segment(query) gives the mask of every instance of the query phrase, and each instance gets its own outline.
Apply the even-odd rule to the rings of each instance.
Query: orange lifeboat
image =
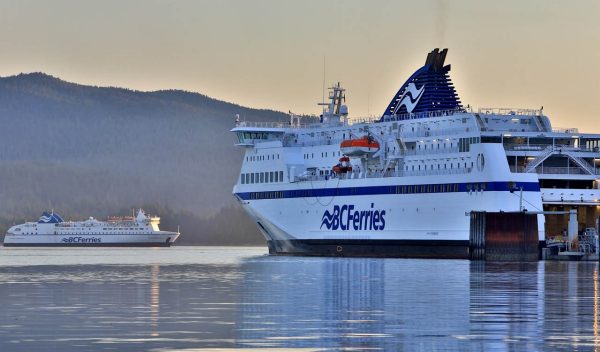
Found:
[[[339,164],[333,166],[332,171],[337,174],[347,173],[352,171],[352,166],[350,163],[350,159],[348,156],[344,155],[339,159],[340,163],[337,163]]]
[[[374,153],[378,151],[380,147],[379,142],[375,141],[373,137],[366,135],[361,138],[355,139],[344,140],[340,145],[340,149],[343,154],[350,156],[362,156]]]

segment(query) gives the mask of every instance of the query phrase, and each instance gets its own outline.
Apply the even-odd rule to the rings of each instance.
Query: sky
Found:
[[[445,62],[452,65],[451,77],[463,103],[476,107],[544,108],[556,127],[578,127],[583,132],[600,132],[600,0],[555,1],[551,0],[424,0],[420,1],[354,0],[195,0],[99,0],[0,0],[0,77],[26,72],[44,72],[72,82],[104,86],[117,86],[140,90],[183,89],[246,106],[306,114],[319,113],[323,82],[329,85],[339,81],[347,90],[346,95],[351,117],[380,116],[396,91],[415,70],[422,66],[428,52],[437,47],[450,49]]]

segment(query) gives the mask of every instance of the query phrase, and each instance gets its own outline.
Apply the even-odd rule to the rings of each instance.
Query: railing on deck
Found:
[[[477,113],[484,114],[504,115],[527,116],[538,116],[542,115],[542,109],[512,108],[479,108]]]
[[[552,146],[552,144],[505,144],[504,146],[505,150],[510,151],[542,151],[549,146]],[[563,152],[561,151],[569,152],[567,151],[580,152],[599,152],[600,148],[596,147],[592,148],[588,148],[583,146],[577,147],[572,146],[555,144],[552,151]]]
[[[438,129],[428,130],[420,129],[416,131],[404,131],[400,132],[401,138],[412,138],[429,137],[450,135],[452,136],[464,133],[469,133],[473,129],[468,126],[462,126],[464,127],[459,127],[443,129]]]
[[[535,173],[542,174],[551,174],[572,175],[590,175],[579,167],[553,167],[539,166],[535,168]],[[515,173],[525,173],[525,167],[521,166],[516,167],[513,165],[509,165],[511,172]],[[600,170],[596,169],[594,171],[595,176],[600,174]]]
[[[391,121],[408,120],[426,118],[435,117],[450,116],[455,114],[468,112],[464,109],[451,109],[449,110],[444,110],[432,111],[420,113],[409,113],[403,114],[385,115],[383,119],[384,122]]]
[[[332,180],[362,179],[367,178],[371,179],[376,178],[398,177],[417,176],[444,175],[463,174],[469,173],[473,170],[469,167],[468,168],[450,169],[427,170],[413,171],[372,171],[362,172],[355,171],[341,174],[319,175],[313,175],[297,176],[294,178],[295,182],[317,181]]]

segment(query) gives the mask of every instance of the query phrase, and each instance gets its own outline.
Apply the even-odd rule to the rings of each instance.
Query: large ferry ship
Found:
[[[44,212],[37,222],[29,222],[11,227],[6,234],[4,241],[4,246],[128,246],[169,246],[179,237],[180,233],[159,230],[160,217],[150,216],[140,209],[135,217],[111,217],[106,221],[100,221],[92,217],[84,221],[64,221],[61,216],[53,212]]]
[[[470,212],[475,211],[502,212],[528,211],[538,213],[538,236],[540,247],[545,245],[546,236],[560,235],[567,228],[568,215],[550,215],[577,209],[579,229],[597,226],[600,202],[598,175],[600,134],[579,133],[575,128],[555,129],[542,109],[482,108],[477,110],[462,104],[449,77],[451,66],[444,64],[448,49],[435,49],[427,55],[426,62],[398,90],[379,119],[349,119],[344,90],[339,83],[332,88],[323,113],[317,120],[291,116],[289,123],[256,123],[237,120],[233,130],[245,154],[240,176],[232,192],[266,238],[270,253],[283,254],[469,258]]]

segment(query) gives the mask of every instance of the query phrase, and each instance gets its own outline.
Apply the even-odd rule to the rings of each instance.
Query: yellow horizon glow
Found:
[[[245,106],[308,114],[320,112],[324,68],[327,86],[339,80],[347,90],[347,103],[352,117],[381,114],[400,85],[423,64],[427,53],[435,47],[450,48],[446,62],[452,65],[451,77],[463,104],[478,107],[543,108],[555,127],[577,127],[583,132],[600,132],[596,119],[600,112],[600,45],[599,2],[591,0],[568,2],[536,0],[509,0],[502,2],[484,2],[472,0],[386,1],[290,1],[272,0],[158,1],[152,0],[96,1],[57,0],[50,2],[27,0],[6,0],[0,3],[0,40],[4,48],[0,68],[0,76],[39,71],[82,84],[122,87],[146,91],[162,89],[184,89]]]

